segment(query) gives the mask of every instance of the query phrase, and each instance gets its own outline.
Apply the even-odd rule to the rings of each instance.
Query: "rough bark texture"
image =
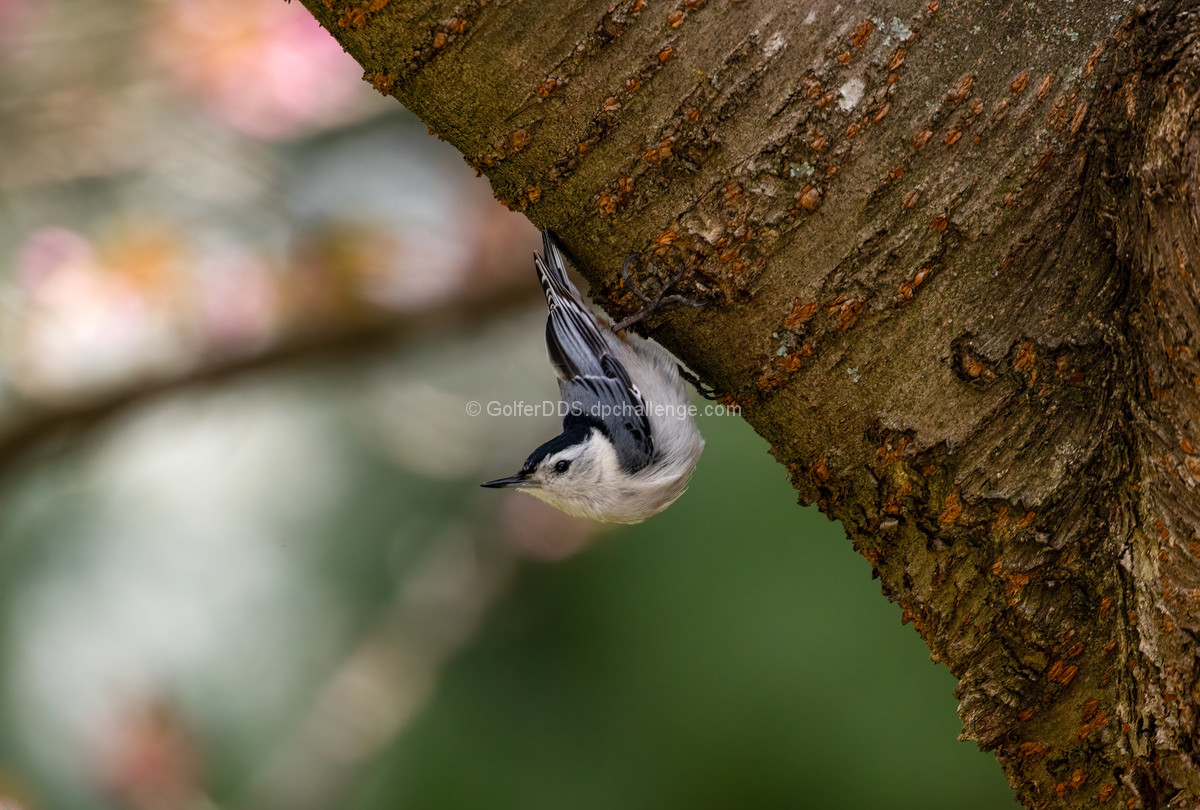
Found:
[[[958,676],[963,735],[994,752],[1028,807],[1199,807],[1200,473],[1200,41],[1195,4],[922,2],[789,4],[764,0],[572,0],[303,0],[364,68],[367,81],[396,97],[490,177],[499,199],[556,231],[611,313],[628,313],[637,303],[616,281],[625,254],[642,250],[641,276],[662,278],[682,259],[692,271],[683,291],[711,303],[652,318],[652,334],[734,400],[787,467],[800,496],[839,521],[938,658]]]

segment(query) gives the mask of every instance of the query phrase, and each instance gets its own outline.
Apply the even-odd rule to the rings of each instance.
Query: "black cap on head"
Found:
[[[564,429],[562,433],[546,442],[535,450],[526,460],[522,469],[523,474],[529,474],[547,457],[553,455],[573,446],[583,444],[587,440],[591,430],[591,425],[584,421],[572,421],[564,422]]]

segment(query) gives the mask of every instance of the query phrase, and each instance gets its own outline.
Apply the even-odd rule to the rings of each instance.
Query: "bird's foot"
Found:
[[[627,257],[622,267],[621,276],[623,284],[643,302],[643,308],[611,327],[613,332],[623,331],[665,306],[675,304],[696,307],[704,306],[704,302],[697,301],[678,294],[667,294],[682,278],[686,272],[686,265],[681,261],[679,271],[652,296],[646,294],[629,273],[629,265],[641,255],[636,253]]]
[[[699,395],[703,398],[710,401],[714,401],[719,400],[720,396],[717,390],[703,381],[697,376],[680,364],[678,368],[680,376],[682,379],[692,385]]]

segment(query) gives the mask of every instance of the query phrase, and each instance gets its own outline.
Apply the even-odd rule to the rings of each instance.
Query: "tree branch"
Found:
[[[131,380],[127,385],[84,399],[60,405],[39,408],[0,432],[0,475],[39,448],[64,438],[74,439],[143,404],[187,390],[228,383],[248,375],[308,363],[338,360],[393,347],[418,337],[439,331],[459,337],[472,334],[491,322],[535,302],[537,289],[518,282],[514,281],[468,290],[464,297],[447,300],[423,310],[399,313],[379,311],[350,320],[297,330],[282,337],[263,350],[247,354],[222,355],[199,361],[195,366],[159,377]]]
[[[499,200],[557,231],[614,314],[636,307],[616,281],[623,256],[638,249],[660,261],[644,271],[665,276],[682,258],[692,271],[681,293],[712,304],[651,319],[652,333],[708,381],[731,394],[789,472],[801,498],[838,519],[932,651],[958,677],[963,736],[996,753],[1021,801],[1030,807],[1194,807],[1200,805],[1200,764],[1195,755],[1197,630],[1193,593],[1200,593],[1200,511],[1195,358],[1200,352],[1196,267],[1194,5],[1166,2],[1147,9],[1119,0],[1043,5],[912,0],[867,9],[823,0],[797,7],[761,0],[579,2],[563,7],[534,2],[303,0],[364,68],[367,81],[405,104],[490,178]]]

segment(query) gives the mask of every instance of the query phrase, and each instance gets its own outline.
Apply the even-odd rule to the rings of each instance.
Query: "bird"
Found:
[[[635,288],[648,308],[614,326],[593,312],[569,279],[562,254],[550,230],[542,230],[543,254],[534,254],[535,267],[548,307],[546,341],[550,363],[558,380],[563,414],[562,432],[533,451],[516,474],[481,484],[489,488],[511,488],[538,498],[571,515],[603,522],[636,524],[664,510],[684,493],[705,445],[695,421],[696,407],[690,403],[679,362],[659,344],[628,331],[628,327],[664,301],[698,304],[678,296],[647,298]]]

